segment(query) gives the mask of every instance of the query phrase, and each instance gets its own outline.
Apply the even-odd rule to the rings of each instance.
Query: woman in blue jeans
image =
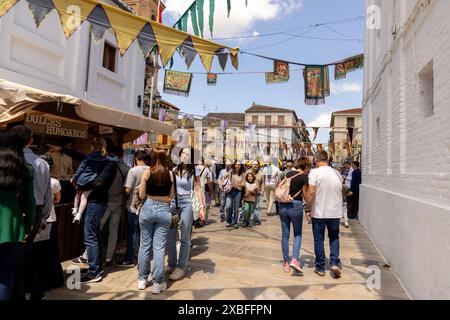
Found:
[[[171,225],[172,217],[170,211],[170,202],[174,195],[174,176],[167,166],[167,158],[165,150],[153,150],[151,157],[150,169],[145,171],[142,176],[139,188],[139,197],[145,202],[140,212],[139,220],[140,230],[140,245],[138,257],[138,268],[139,272],[138,281],[138,290],[145,290],[148,284],[148,279],[150,275],[150,259],[151,249],[153,246],[153,284],[151,292],[154,294],[159,294],[168,288],[164,278],[164,258],[167,235]]]
[[[308,179],[304,171],[310,164],[308,158],[302,157],[298,162],[296,166],[297,170],[293,170],[287,173],[284,178],[291,178],[289,194],[294,199],[293,202],[287,203],[279,203],[279,210],[282,232],[282,238],[281,243],[283,258],[283,269],[285,272],[289,272],[291,268],[296,272],[300,274],[304,274],[299,262],[302,233],[303,215],[303,199],[302,195],[307,193]],[[290,227],[292,223],[294,233],[294,237],[292,253],[292,257],[290,260],[289,251],[289,247]]]
[[[235,229],[238,229],[238,219],[242,188],[244,187],[245,182],[244,177],[244,173],[245,169],[240,162],[236,161],[232,167],[232,170],[225,174],[222,179],[222,184],[223,186],[227,179],[230,179],[232,188],[231,191],[226,194],[226,203],[227,223],[227,227],[229,228],[234,226]]]
[[[176,245],[178,229],[170,229],[168,233],[167,242],[168,264],[167,273],[170,274],[169,280],[176,281],[182,278],[185,274],[190,254],[191,240],[191,235],[193,220],[193,203],[192,198],[194,191],[200,202],[199,215],[199,219],[204,220],[205,218],[203,198],[199,180],[194,168],[194,153],[193,149],[185,149],[180,151],[180,163],[173,171],[176,181],[176,194],[178,198],[178,208],[179,206],[181,232],[180,237],[180,251],[178,257]],[[173,215],[176,211],[176,202],[173,198],[170,208]]]

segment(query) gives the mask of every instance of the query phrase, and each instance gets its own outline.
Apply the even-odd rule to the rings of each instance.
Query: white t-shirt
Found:
[[[351,182],[352,178],[353,170],[351,167],[348,171],[348,173],[345,179],[345,185],[349,190],[351,187]]]
[[[57,194],[57,193],[61,191],[61,186],[59,180],[55,179],[56,178],[51,178],[51,184],[52,192],[53,196]],[[53,204],[51,210],[48,220],[47,218],[47,223],[57,222],[56,221],[56,215],[54,206]]]
[[[45,241],[50,239],[50,236],[51,228],[57,226],[53,226],[50,224],[56,222],[57,219],[54,204],[52,204],[52,205],[49,217],[46,222],[47,222],[47,225],[45,229],[39,231],[34,240],[34,242],[38,242]],[[61,191],[61,186],[59,180],[55,179],[56,178],[51,178],[51,187],[53,196],[57,194],[57,193]]]
[[[309,185],[316,186],[315,199],[312,209],[312,217],[319,219],[337,219],[343,217],[342,206],[342,178],[336,170],[328,166],[323,166],[318,168],[311,170],[309,174]]]
[[[128,198],[126,206],[127,210],[132,213],[134,213],[137,211],[133,208],[132,203],[133,195],[136,189],[140,184],[142,175],[149,167],[147,166],[135,166],[128,171],[126,179],[124,186],[125,188],[129,188],[131,189],[131,193],[129,197]]]
[[[263,170],[263,174],[265,178],[265,185],[268,185],[275,186],[278,180],[278,179],[280,172],[279,168],[273,165],[272,165],[265,167]]]
[[[207,182],[207,178],[209,178],[212,183],[213,181],[213,176],[211,171],[209,168],[202,165],[197,165],[195,169],[196,173],[197,174],[195,175],[200,177],[200,181],[203,188]],[[203,170],[203,174],[202,172]]]

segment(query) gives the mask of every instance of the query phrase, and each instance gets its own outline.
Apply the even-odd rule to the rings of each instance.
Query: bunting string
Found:
[[[4,15],[12,8],[19,3],[26,2],[36,25],[37,29],[52,10],[57,10],[65,37],[69,38],[86,21],[90,23],[92,36],[96,42],[100,41],[107,30],[112,29],[121,57],[125,54],[136,39],[144,57],[147,58],[154,47],[158,48],[163,67],[167,65],[177,49],[183,46],[185,50],[199,56],[206,70],[210,71],[213,59],[216,55],[222,61],[220,66],[224,66],[223,60],[230,58],[233,66],[237,69],[239,64],[238,59],[239,48],[233,48],[213,42],[164,25],[160,23],[146,19],[105,3],[94,0],[0,0],[0,17]],[[75,5],[79,10],[73,11]],[[183,26],[186,21],[182,20]],[[184,31],[188,29],[183,27]]]

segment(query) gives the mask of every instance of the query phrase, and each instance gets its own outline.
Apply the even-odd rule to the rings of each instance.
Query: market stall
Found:
[[[81,99],[35,89],[0,79],[0,126],[8,128],[18,124],[25,124],[33,130],[34,136],[33,151],[40,156],[47,153],[49,149],[48,145],[62,146],[81,155],[89,153],[91,141],[95,136],[99,136],[110,139],[115,145],[130,145],[138,136],[147,131],[156,134],[169,135],[176,129],[175,125],[127,113],[103,106],[89,103]],[[52,153],[53,163],[51,170],[52,177],[56,178],[60,181],[62,188],[62,198],[60,203],[55,206],[56,211],[61,259],[65,260],[80,254],[83,250],[80,225],[71,223],[73,218],[71,212],[75,191],[70,180],[82,160],[78,157],[70,157],[64,153]],[[119,239],[123,237],[123,225],[120,229]]]

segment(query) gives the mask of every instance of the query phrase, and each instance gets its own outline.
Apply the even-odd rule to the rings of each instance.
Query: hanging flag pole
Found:
[[[154,90],[155,74],[157,71],[157,63],[158,65],[157,58],[158,56],[157,49],[158,48],[154,48],[153,59],[153,65],[154,65],[153,69],[151,86],[151,90],[149,104],[150,102],[149,111],[149,115],[150,119],[152,117],[153,107]],[[161,7],[161,0],[158,0],[157,15],[158,13],[157,20],[158,23],[162,23],[162,19],[161,14],[162,16]]]

